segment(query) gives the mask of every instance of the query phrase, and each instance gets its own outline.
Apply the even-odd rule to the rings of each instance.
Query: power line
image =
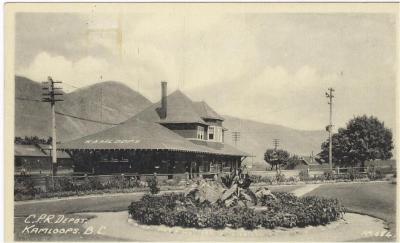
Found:
[[[95,120],[87,118],[77,116],[70,114],[66,114],[61,112],[55,111],[55,114],[60,115],[77,119],[91,122],[98,123],[106,125],[118,125],[122,123],[111,123]],[[16,97],[16,99],[20,100],[29,101],[38,102],[42,102],[41,100],[25,98],[21,97]]]
[[[27,98],[21,97],[14,97],[18,100],[31,101],[38,102],[42,102],[42,100],[34,99]]]
[[[85,118],[80,117],[69,114],[62,113],[60,112],[56,112],[56,114],[69,117],[81,120],[97,123],[108,125],[118,125],[122,123],[112,123],[104,122],[96,120]]]
[[[81,88],[76,86],[75,86],[64,81],[64,84],[66,84],[71,87],[78,89]]]
[[[273,139],[274,150],[277,150],[278,146],[279,146],[280,140],[278,139]]]

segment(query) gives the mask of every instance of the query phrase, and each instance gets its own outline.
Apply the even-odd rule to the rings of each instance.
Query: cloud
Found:
[[[391,127],[395,126],[394,112],[396,65],[394,50],[395,44],[394,25],[387,16],[309,15],[285,14],[232,14],[194,13],[176,12],[171,10],[154,14],[149,13],[133,14],[115,14],[105,15],[93,13],[75,17],[68,15],[65,22],[62,16],[46,15],[41,17],[29,15],[17,29],[23,41],[16,53],[22,56],[28,65],[16,65],[17,73],[38,81],[45,80],[48,75],[76,86],[81,87],[104,80],[114,80],[122,82],[154,101],[159,100],[159,87],[161,79],[168,81],[169,92],[179,88],[196,100],[205,100],[221,113],[304,129],[320,129],[324,127],[328,118],[325,90],[332,85],[337,91],[334,120],[339,127],[354,115],[366,113],[380,117]],[[52,32],[50,42],[45,39],[47,28]],[[29,58],[23,54],[29,49]],[[34,22],[34,29],[29,25]]]

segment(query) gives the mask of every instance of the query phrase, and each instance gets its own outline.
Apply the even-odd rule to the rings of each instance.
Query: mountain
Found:
[[[321,144],[327,138],[327,134],[324,130],[309,131],[292,129],[284,126],[263,123],[244,119],[237,118],[225,115],[224,127],[228,129],[225,135],[225,141],[229,144],[235,145],[232,139],[232,131],[240,131],[240,138],[236,146],[240,149],[246,152],[254,155],[253,162],[259,164],[265,164],[263,156],[267,148],[273,148],[272,139],[279,139],[280,143],[279,148],[285,149],[292,154],[295,154],[304,156],[308,156],[313,152],[315,154],[319,153]]]
[[[56,104],[56,111],[64,114],[107,123],[119,123],[129,118],[153,103],[139,93],[120,83],[109,81],[78,89],[73,92],[63,95],[64,101]],[[236,146],[240,149],[257,157],[252,160],[259,165],[266,165],[263,161],[263,154],[267,148],[272,148],[272,139],[276,138],[280,140],[280,147],[298,155],[310,155],[312,151],[316,154],[320,151],[320,146],[327,136],[326,131],[305,131],[293,129],[284,126],[268,124],[224,115],[224,127],[228,129],[225,136],[225,142],[234,145],[232,141],[232,131],[240,131],[240,138]],[[20,76],[16,76],[15,83],[15,136],[31,136],[48,137],[50,133],[50,107],[48,103],[39,102],[42,93],[41,84]],[[111,126],[57,114],[56,119],[58,136],[57,141],[65,141],[77,138],[103,130]]]
[[[84,135],[95,133],[111,126],[86,120],[101,121],[105,123],[119,123],[129,118],[150,105],[150,101],[139,93],[118,82],[109,81],[98,83],[87,87],[78,89],[70,93],[66,93],[62,97],[64,101],[56,103],[56,112],[88,119],[82,120],[67,116],[56,114],[56,123],[59,141],[65,141],[78,138]],[[50,136],[50,132],[51,120],[47,119],[50,117],[50,108],[49,104],[40,102],[42,91],[41,84],[20,76],[16,76],[15,81],[15,136],[33,136],[46,137]]]

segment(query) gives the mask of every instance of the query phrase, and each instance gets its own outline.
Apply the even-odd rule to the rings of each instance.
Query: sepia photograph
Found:
[[[5,170],[6,238],[10,241],[58,241],[160,242],[397,242],[397,161],[396,144],[398,128],[399,7],[397,3],[94,3],[7,3],[5,7]]]

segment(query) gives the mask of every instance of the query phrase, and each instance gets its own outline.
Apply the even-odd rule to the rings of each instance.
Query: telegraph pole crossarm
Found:
[[[233,131],[232,134],[232,139],[234,142],[234,143],[236,147],[237,143],[240,139],[240,132],[238,131]]]
[[[42,82],[43,85],[42,90],[46,93],[42,93],[42,102],[46,102],[50,103],[51,107],[52,127],[52,144],[51,149],[52,165],[53,171],[52,169],[52,174],[54,177],[57,173],[57,147],[56,140],[57,142],[56,135],[56,127],[55,110],[55,106],[56,102],[63,101],[62,99],[57,98],[57,96],[60,96],[64,94],[60,92],[55,92],[56,90],[60,90],[61,92],[62,87],[55,87],[55,84],[59,84],[63,82],[59,81],[55,81],[50,77],[48,77],[48,81],[46,82]]]

